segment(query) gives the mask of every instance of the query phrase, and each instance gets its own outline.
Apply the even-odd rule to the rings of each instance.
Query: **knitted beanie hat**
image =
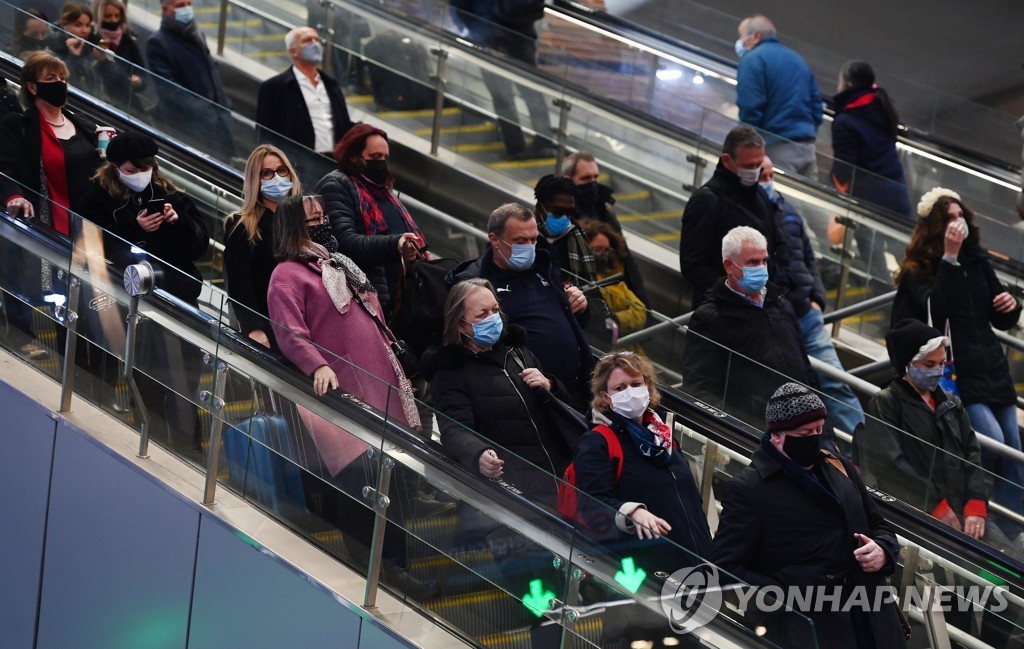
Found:
[[[906,372],[906,368],[913,358],[923,351],[928,354],[945,341],[943,334],[935,328],[917,320],[908,318],[900,321],[886,334],[886,344],[891,364],[901,378]],[[931,342],[937,339],[940,340],[938,344]]]
[[[788,431],[792,431],[806,424],[825,418],[827,411],[823,402],[816,394],[798,383],[790,382],[779,387],[768,401],[765,416],[768,433],[774,433]]]

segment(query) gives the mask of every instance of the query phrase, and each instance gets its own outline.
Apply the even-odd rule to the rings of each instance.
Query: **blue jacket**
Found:
[[[766,38],[741,58],[738,69],[737,101],[740,121],[769,133],[791,140],[814,140],[823,118],[823,106],[817,83],[808,65],[797,53],[780,43],[774,38]]]
[[[776,273],[771,281],[790,290],[785,296],[793,306],[798,319],[807,313],[813,301],[824,309],[826,305],[826,296],[824,286],[817,272],[813,249],[809,240],[803,220],[793,207],[787,203],[781,195],[776,195],[774,221],[776,236],[774,242],[775,248],[772,252],[776,259]]]

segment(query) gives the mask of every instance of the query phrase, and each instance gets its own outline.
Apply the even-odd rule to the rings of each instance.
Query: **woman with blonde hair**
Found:
[[[710,547],[711,536],[695,481],[685,456],[674,441],[671,429],[655,412],[660,402],[653,365],[647,359],[632,352],[615,352],[600,358],[591,377],[593,429],[582,437],[576,449],[574,463],[577,487],[580,493],[578,517],[594,532],[607,531],[600,540],[622,556],[632,556],[636,564],[652,575],[657,571],[672,572],[683,566],[699,563]],[[662,537],[669,539],[674,545],[658,541]]]
[[[246,163],[243,184],[243,204],[240,211],[229,216],[225,224],[224,257],[228,295],[234,303],[232,307],[241,332],[265,347],[276,348],[272,330],[265,324],[268,316],[267,296],[271,276],[278,262],[274,253],[274,216],[279,202],[288,197],[301,195],[301,183],[293,166],[283,151],[273,145],[261,144],[254,149]]]

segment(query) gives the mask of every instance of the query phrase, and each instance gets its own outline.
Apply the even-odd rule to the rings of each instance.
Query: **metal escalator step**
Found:
[[[472,593],[445,596],[428,602],[426,606],[429,610],[451,622],[455,627],[474,637],[487,634],[496,634],[526,627],[536,618],[517,599],[498,589],[491,589]]]
[[[449,147],[452,150],[459,153],[491,151],[499,151],[504,149],[504,144],[501,142],[485,142],[479,143],[456,144]]]
[[[485,635],[476,638],[477,642],[489,649],[529,649],[531,645],[531,631],[528,627],[500,633]],[[574,631],[595,646],[602,646],[603,620],[599,615],[579,620]],[[629,646],[629,641],[624,639],[616,643],[603,645],[607,649],[620,646]]]
[[[615,194],[615,198],[618,203],[634,200],[649,200],[652,196],[651,191],[647,190],[642,190],[638,191],[618,194]],[[599,182],[605,182],[604,180]]]
[[[555,164],[556,158],[552,157],[542,158],[524,160],[510,161],[500,161],[487,164],[489,167],[495,169],[523,169],[548,166],[546,167],[551,167]]]
[[[313,540],[334,556],[346,556],[347,554],[344,544],[344,538],[341,532],[335,529],[331,529],[309,534]]]
[[[497,133],[497,125],[493,122],[484,122],[486,123],[468,124],[446,127],[442,127],[439,132],[443,135],[470,133]],[[433,131],[432,127],[418,128],[414,132],[418,135],[423,135],[427,136],[431,135]]]
[[[654,241],[663,243],[676,242],[680,240],[680,232],[668,232],[666,233],[659,233],[651,235],[652,236],[648,237]]]
[[[619,217],[620,222],[638,222],[675,219],[681,219],[681,210],[667,210],[665,211],[650,212],[644,213],[623,215]]]
[[[396,110],[392,110],[377,112],[376,116],[385,120],[391,119],[412,118],[432,118],[434,114],[434,108],[429,109],[413,110],[406,111]],[[458,115],[462,110],[457,107],[442,108],[442,116],[451,116]]]

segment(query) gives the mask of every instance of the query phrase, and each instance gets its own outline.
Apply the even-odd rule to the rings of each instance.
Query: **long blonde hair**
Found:
[[[243,189],[243,205],[239,212],[232,214],[228,218],[238,218],[233,228],[244,227],[249,243],[255,243],[261,240],[262,236],[259,229],[259,223],[262,213],[260,182],[260,172],[263,161],[267,155],[274,155],[280,158],[285,166],[290,172],[292,184],[291,196],[301,195],[302,191],[300,180],[292,164],[284,152],[278,147],[267,144],[260,144],[253,151],[248,158],[244,172]]]

